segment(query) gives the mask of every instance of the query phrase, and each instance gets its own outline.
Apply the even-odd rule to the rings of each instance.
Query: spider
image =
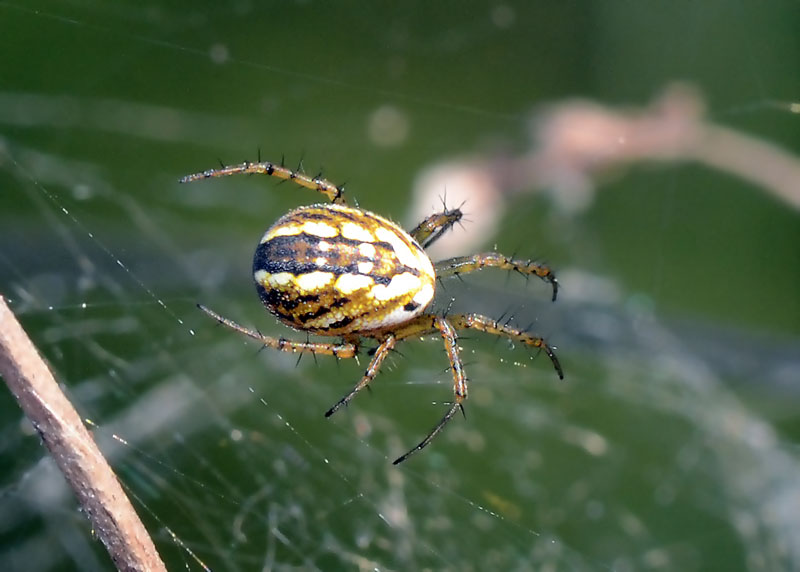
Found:
[[[468,396],[467,379],[457,345],[457,330],[473,329],[508,338],[522,344],[543,350],[549,356],[559,378],[563,379],[563,371],[552,348],[542,338],[476,313],[442,315],[426,312],[434,297],[436,280],[493,267],[539,277],[551,285],[553,302],[557,297],[558,282],[548,266],[491,252],[452,258],[433,264],[424,250],[463,218],[461,209],[446,209],[429,216],[409,233],[386,218],[360,208],[346,205],[342,188],[318,176],[312,177],[279,164],[259,160],[188,175],[179,180],[183,183],[237,174],[261,174],[287,180],[325,195],[330,203],[299,207],[282,216],[263,235],[254,255],[253,276],[260,299],[270,312],[290,328],[316,335],[340,337],[340,343],[297,341],[265,335],[245,327],[198,303],[199,308],[218,322],[269,347],[286,352],[332,355],[337,358],[355,358],[364,338],[375,340],[378,344],[360,381],[324,414],[328,417],[347,404],[374,379],[386,357],[402,340],[438,332],[443,339],[453,378],[454,399],[446,413],[422,441],[392,463],[397,465],[428,445],[460,409],[463,414],[463,403]]]

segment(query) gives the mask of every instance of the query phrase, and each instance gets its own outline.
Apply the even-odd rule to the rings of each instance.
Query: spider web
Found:
[[[265,228],[290,207],[323,200],[307,190],[252,176],[178,186],[178,177],[225,162],[286,157],[347,186],[352,202],[412,225],[414,208],[439,209],[438,197],[413,206],[410,190],[423,167],[461,155],[473,166],[487,157],[525,156],[532,106],[579,96],[610,104],[644,104],[675,79],[690,81],[703,94],[709,119],[789,150],[798,150],[797,88],[797,3],[673,5],[502,3],[459,11],[424,5],[392,11],[362,4],[204,7],[87,2],[1,2],[0,175],[0,288],[49,362],[120,477],[170,570],[427,569],[487,570],[790,569],[800,566],[800,456],[796,447],[800,324],[797,212],[759,187],[696,164],[662,162],[655,168],[611,169],[581,182],[562,173],[546,185],[554,197],[517,193],[506,197],[496,226],[481,227],[482,207],[464,205],[469,221],[449,234],[460,245],[547,258],[559,272],[562,291],[555,305],[545,284],[491,271],[442,284],[437,307],[504,317],[557,343],[567,380],[559,383],[546,358],[475,333],[461,338],[470,387],[466,419],[456,418],[428,449],[396,468],[390,462],[417,442],[440,417],[453,392],[440,339],[402,344],[369,391],[327,421],[322,414],[357,381],[366,362],[303,358],[264,351],[201,315],[197,301],[264,333],[288,335],[259,305],[249,278],[253,246]],[[1,393],[0,569],[109,570],[112,566],[60,476],[10,395]],[[452,177],[440,191],[457,202]]]

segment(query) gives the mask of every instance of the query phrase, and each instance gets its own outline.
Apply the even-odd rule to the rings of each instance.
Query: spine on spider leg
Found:
[[[456,329],[447,318],[434,317],[433,325],[439,330],[443,338],[450,363],[450,367],[454,377],[454,388],[455,398],[449,410],[423,440],[416,446],[400,457],[393,461],[393,465],[397,465],[425,447],[435,438],[458,411],[464,412],[463,402],[467,397],[467,380],[463,369],[463,365],[458,351]]]
[[[491,266],[500,268],[506,270],[514,271],[522,275],[527,276],[535,275],[544,281],[550,283],[553,291],[552,297],[552,301],[556,301],[558,290],[558,281],[551,269],[547,266],[531,260],[524,260],[506,256],[496,252],[491,252],[478,256],[485,257],[482,262],[484,266]]]
[[[540,337],[506,324],[502,324],[486,316],[470,313],[453,316],[448,318],[456,329],[473,329],[494,335],[503,336],[519,342],[530,347],[538,348],[546,353],[560,379],[564,378],[562,367],[553,349]]]
[[[515,259],[494,251],[448,259],[436,264],[436,273],[438,277],[455,276],[491,267],[506,270],[514,271],[526,276],[534,275],[551,285],[553,293],[552,300],[556,301],[558,290],[558,282],[553,272],[548,266],[529,260]]]
[[[454,380],[454,392],[457,402],[459,403],[468,397],[467,381],[458,347],[456,329],[447,318],[438,318],[436,321],[436,326],[441,332],[444,342]]]
[[[283,165],[267,161],[251,162],[247,161],[240,164],[211,169],[184,176],[178,182],[183,183],[188,183],[204,179],[228,176],[239,174],[252,174],[265,175],[284,180],[292,181],[303,187],[315,190],[327,196],[335,204],[345,204],[343,184],[338,186],[323,178],[319,175],[311,177],[300,171],[288,168]]]
[[[337,358],[350,358],[355,357],[357,350],[355,344],[346,342],[339,344],[335,344],[319,342],[297,342],[281,337],[277,338],[264,335],[257,331],[246,328],[230,319],[223,316],[201,304],[197,304],[198,308],[221,324],[261,343],[266,347],[292,353],[305,353],[331,355]]]
[[[430,215],[417,225],[410,233],[413,238],[424,248],[427,248],[447,232],[451,228],[462,220],[463,214],[459,208],[449,210],[445,208],[444,211]]]
[[[364,374],[361,379],[348,394],[343,397],[325,413],[325,417],[329,417],[340,408],[347,405],[358,392],[365,388],[369,388],[369,383],[374,379],[378,372],[382,363],[391,350],[394,348],[397,340],[394,336],[390,335],[378,346]]]

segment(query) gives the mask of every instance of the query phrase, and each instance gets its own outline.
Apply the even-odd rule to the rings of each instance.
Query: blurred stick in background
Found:
[[[414,223],[430,214],[432,206],[439,207],[443,193],[450,204],[462,204],[470,222],[471,233],[448,233],[433,248],[439,256],[453,256],[480,247],[475,242],[494,236],[507,207],[508,198],[521,193],[546,192],[563,213],[574,214],[590,207],[603,175],[616,175],[635,164],[694,162],[748,181],[796,210],[800,210],[800,158],[774,143],[712,122],[706,117],[704,100],[697,90],[686,84],[678,83],[667,86],[646,108],[615,108],[591,101],[577,99],[540,107],[528,123],[530,146],[520,154],[490,153],[446,160],[430,166],[418,176],[414,189],[413,211],[408,218]],[[800,104],[767,102],[768,107],[793,114],[800,113]]]

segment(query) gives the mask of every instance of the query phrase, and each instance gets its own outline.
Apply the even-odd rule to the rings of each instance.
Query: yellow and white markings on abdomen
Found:
[[[256,250],[253,267],[254,277],[260,297],[268,309],[286,324],[297,329],[325,335],[364,334],[400,324],[422,313],[433,299],[435,288],[435,271],[430,259],[417,242],[405,231],[394,223],[378,215],[353,207],[326,204],[297,208],[279,219],[264,235]]]

